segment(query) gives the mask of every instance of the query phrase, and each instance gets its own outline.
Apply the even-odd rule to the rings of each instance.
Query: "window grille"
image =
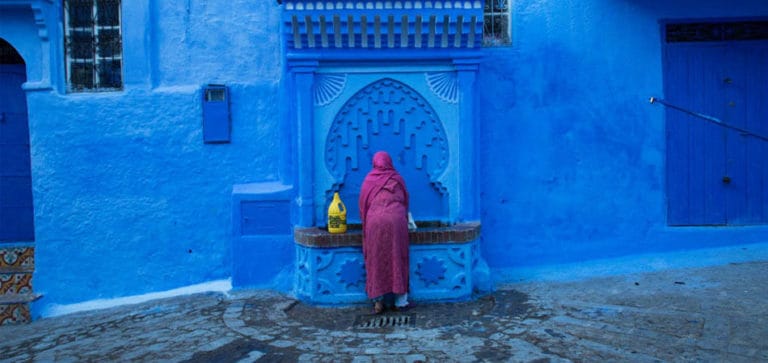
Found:
[[[729,41],[764,40],[768,39],[768,21],[746,21],[742,22],[729,22],[711,23],[707,22],[697,23],[692,23],[666,24],[666,40],[668,43],[689,42],[706,42]]]
[[[483,46],[494,46],[509,45],[511,42],[509,0],[485,0],[483,26]]]
[[[66,69],[68,88],[72,92],[95,91],[106,91],[122,89],[122,46],[120,0],[64,0],[64,14]]]

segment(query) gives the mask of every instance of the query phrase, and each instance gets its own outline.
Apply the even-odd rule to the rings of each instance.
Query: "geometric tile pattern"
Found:
[[[31,316],[29,306],[27,303],[15,303],[11,304],[0,304],[0,326],[5,325],[20,324],[27,323],[31,322]]]
[[[9,247],[0,249],[0,268],[8,267],[25,268],[23,267],[34,268],[34,247],[29,246],[25,247]]]
[[[28,272],[11,273],[7,273],[0,271],[0,295],[17,294],[26,294],[32,292],[32,274]]]
[[[4,246],[0,245],[0,326],[5,325],[27,323],[31,321],[31,316],[29,303],[37,298],[33,293],[32,283],[34,268],[34,246]]]

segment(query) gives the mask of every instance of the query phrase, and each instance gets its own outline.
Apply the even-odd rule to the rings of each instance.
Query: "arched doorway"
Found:
[[[12,45],[0,37],[0,101],[0,160],[0,242],[34,241],[33,206],[32,199],[29,130],[26,97],[25,93],[22,89],[22,85],[26,80],[26,68],[24,60]]]

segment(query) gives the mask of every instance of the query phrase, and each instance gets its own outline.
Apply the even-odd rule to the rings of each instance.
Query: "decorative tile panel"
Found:
[[[0,295],[17,294],[23,294],[32,293],[32,274],[27,272],[12,273],[8,273],[0,271]]]
[[[32,283],[34,267],[34,246],[4,246],[0,245],[0,326],[5,325],[29,323],[31,319],[29,303],[40,297],[33,293]]]
[[[0,247],[0,268],[34,268],[34,247],[28,246],[26,247]]]
[[[5,325],[22,324],[31,322],[31,316],[29,306],[27,303],[14,303],[12,304],[0,304],[0,326]]]

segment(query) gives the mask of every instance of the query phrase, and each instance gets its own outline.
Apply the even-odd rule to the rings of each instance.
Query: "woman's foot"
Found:
[[[392,311],[397,312],[405,312],[411,309],[416,305],[411,302],[409,302],[409,303],[403,306],[397,307],[399,306],[394,306],[392,307]]]
[[[380,301],[378,301],[374,303],[374,307],[373,308],[374,314],[378,315],[383,313],[384,311],[384,306],[382,302]]]

